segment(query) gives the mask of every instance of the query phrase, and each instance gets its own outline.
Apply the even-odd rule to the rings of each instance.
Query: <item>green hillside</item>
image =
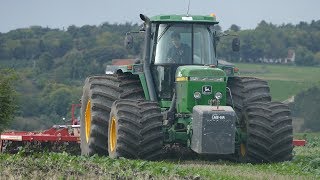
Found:
[[[320,67],[303,67],[283,65],[250,64],[246,63],[237,63],[236,66],[240,68],[240,76],[248,76],[257,77],[268,81],[270,87],[273,100],[283,101],[297,94],[302,91],[307,89],[315,85],[320,85],[320,80],[319,76],[320,72]]]

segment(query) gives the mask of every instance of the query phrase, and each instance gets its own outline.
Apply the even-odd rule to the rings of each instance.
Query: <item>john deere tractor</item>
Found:
[[[144,23],[144,27],[140,32],[144,34],[144,47],[143,58],[130,64],[108,66],[105,75],[88,77],[83,88],[81,124],[81,154],[86,155],[108,155],[112,158],[120,157],[145,159],[150,160],[162,158],[164,146],[170,146],[177,145],[188,148],[198,154],[209,155],[229,155],[235,157],[241,162],[250,162],[254,163],[282,161],[290,160],[292,156],[292,120],[288,106],[279,102],[271,102],[270,90],[266,81],[251,77],[238,77],[238,69],[231,64],[218,62],[216,49],[220,35],[213,29],[218,23],[214,16],[172,15],[160,15],[149,18],[141,13],[140,18]],[[169,55],[177,38],[184,47],[176,52],[184,57],[174,61]],[[133,36],[129,32],[125,39],[125,43],[128,48],[133,46]],[[240,42],[238,38],[234,38],[230,47],[235,51],[239,50]]]

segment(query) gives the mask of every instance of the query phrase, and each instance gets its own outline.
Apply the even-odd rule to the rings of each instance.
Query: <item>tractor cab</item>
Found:
[[[213,25],[207,24],[199,24],[187,22],[157,22],[152,24],[151,33],[152,35],[150,52],[151,56],[150,57],[152,73],[156,88],[156,92],[158,100],[171,100],[173,95],[172,87],[174,87],[175,77],[176,71],[179,66],[190,65],[217,65],[215,51],[213,51],[215,42],[213,36]]]
[[[216,54],[217,35],[214,29],[214,25],[218,24],[214,16],[200,16],[178,15],[160,15],[149,18],[141,14],[140,17],[144,22],[145,43],[143,63],[144,63],[144,71],[150,95],[150,99],[159,102],[168,102],[163,105],[167,104],[167,108],[168,108],[175,92],[176,74],[182,73],[176,71],[180,67],[190,67],[203,66],[217,67],[218,65]],[[190,68],[193,69],[197,69],[191,71],[201,71],[201,68]]]
[[[154,33],[152,53],[152,63],[156,65],[166,65],[170,64],[185,65],[200,65],[217,64],[215,57],[215,53],[216,52],[212,51],[214,46],[213,37],[213,25],[207,25],[203,24],[199,25],[197,24],[173,23],[166,23],[162,24],[155,24]]]
[[[142,31],[145,36],[144,56],[140,64],[143,64],[142,73],[137,72],[141,80],[146,99],[153,101],[159,102],[163,108],[168,108],[175,103],[173,100],[177,100],[184,104],[188,102],[189,110],[181,113],[191,113],[191,110],[195,104],[209,105],[215,98],[216,93],[223,95],[221,102],[225,105],[226,99],[226,94],[225,89],[227,81],[227,76],[231,75],[225,72],[233,72],[233,67],[219,67],[216,52],[217,41],[219,40],[219,36],[213,27],[219,23],[216,20],[215,16],[170,15],[160,15],[149,18],[147,16],[140,14],[140,18],[145,22]],[[133,38],[129,32],[125,39],[125,44],[127,48],[132,48]],[[232,45],[234,50],[239,50],[239,40],[235,38]],[[192,98],[194,93],[199,93],[205,95],[199,100]],[[188,84],[182,92],[178,92],[179,87],[186,83]],[[203,92],[204,86],[212,90],[209,92]],[[191,97],[184,95],[186,91],[187,92]],[[183,79],[189,82],[182,82]],[[216,88],[212,89],[213,85]],[[138,66],[137,64],[132,66]]]

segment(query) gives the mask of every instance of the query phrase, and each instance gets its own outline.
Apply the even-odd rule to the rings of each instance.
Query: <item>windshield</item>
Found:
[[[154,64],[168,64],[172,63],[177,64],[197,64],[201,65],[208,64],[217,64],[215,57],[213,44],[212,37],[210,30],[210,26],[206,25],[190,24],[160,24],[158,29],[155,43],[156,47],[153,55],[154,59]]]

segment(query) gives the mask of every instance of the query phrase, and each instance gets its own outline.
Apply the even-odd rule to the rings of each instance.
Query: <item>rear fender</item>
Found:
[[[145,75],[143,69],[143,64],[131,64],[127,65],[107,65],[105,74],[111,74],[126,73],[130,73],[138,75],[144,92],[145,98],[146,100],[150,100],[149,90],[148,89]]]

